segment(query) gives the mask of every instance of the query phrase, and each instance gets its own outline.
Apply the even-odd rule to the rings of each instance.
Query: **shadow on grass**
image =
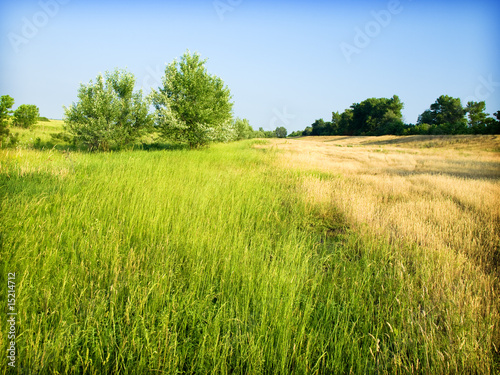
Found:
[[[63,143],[51,141],[45,141],[35,140],[36,141],[27,147],[37,150],[55,150],[63,152],[92,152],[89,148],[83,145],[78,145],[67,143]],[[183,144],[165,143],[157,143],[146,143],[136,144],[120,148],[116,147],[111,148],[109,151],[125,151],[129,150],[148,151],[175,150],[184,150],[189,149],[189,146]]]
[[[135,145],[130,149],[137,150],[151,151],[172,150],[188,150],[189,146],[185,144],[166,143],[162,143],[156,142],[154,143],[144,143],[136,145]]]

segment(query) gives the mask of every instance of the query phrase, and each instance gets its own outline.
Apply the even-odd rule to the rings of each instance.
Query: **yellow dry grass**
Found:
[[[359,228],[363,227],[376,234],[387,236],[392,240],[416,243],[426,248],[440,251],[445,250],[468,257],[489,272],[497,273],[499,267],[500,197],[500,136],[467,136],[443,137],[421,136],[406,137],[384,136],[380,137],[311,137],[287,140],[276,140],[265,146],[280,150],[276,163],[282,168],[294,168],[313,172],[302,179],[303,196],[310,203],[322,206],[324,210],[335,209],[340,211],[352,226]]]

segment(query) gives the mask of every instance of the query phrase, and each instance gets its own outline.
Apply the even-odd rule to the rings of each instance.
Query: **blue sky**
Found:
[[[0,95],[8,94],[16,100],[15,108],[21,104],[36,104],[44,117],[63,118],[63,108],[76,100],[80,83],[87,83],[99,73],[116,68],[127,68],[137,78],[137,86],[146,92],[159,85],[166,64],[190,49],[208,59],[207,69],[222,78],[232,91],[235,116],[248,119],[254,128],[272,129],[284,125],[289,131],[303,129],[319,118],[330,119],[332,111],[343,111],[353,103],[372,97],[390,97],[396,93],[406,105],[403,112],[406,122],[415,123],[419,114],[426,110],[442,94],[459,97],[464,105],[470,100],[485,100],[488,114],[500,110],[500,29],[498,20],[500,5],[493,1],[428,1],[424,0],[354,1],[199,0],[195,1],[18,0],[0,3]]]

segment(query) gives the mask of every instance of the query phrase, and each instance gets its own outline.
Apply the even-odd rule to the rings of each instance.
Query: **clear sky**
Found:
[[[392,0],[388,1],[252,0],[143,1],[69,0],[0,0],[0,95],[8,94],[15,99],[14,109],[21,104],[36,104],[44,117],[63,118],[63,108],[76,100],[80,83],[87,83],[99,73],[116,68],[127,68],[137,78],[137,86],[146,92],[159,85],[166,64],[187,51],[198,52],[207,60],[207,71],[222,78],[232,91],[235,116],[248,119],[254,128],[273,129],[277,126],[285,126],[289,132],[305,128],[320,117],[330,121],[332,111],[342,112],[352,104],[371,97],[390,97],[397,94],[405,104],[403,112],[406,122],[411,123],[442,94],[459,97],[464,105],[470,100],[485,100],[488,114],[500,110],[500,29],[499,24],[500,2],[483,0],[463,1]]]

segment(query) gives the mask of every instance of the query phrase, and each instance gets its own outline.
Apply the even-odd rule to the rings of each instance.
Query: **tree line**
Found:
[[[364,135],[368,136],[391,135],[433,135],[456,134],[500,134],[500,111],[496,112],[493,117],[485,112],[485,102],[469,101],[464,109],[459,98],[455,98],[445,95],[440,96],[430,107],[419,116],[416,124],[405,124],[401,112],[405,104],[395,95],[391,98],[370,98],[359,103],[355,103],[342,113],[333,112],[331,121],[326,121],[319,119],[302,131],[293,132],[290,136],[305,136],[338,135],[355,136]]]
[[[20,105],[15,111],[10,110],[14,104],[14,99],[8,95],[4,95],[0,97],[0,147],[4,147],[4,145],[11,146],[15,146],[18,141],[18,134],[15,134],[10,131],[10,122],[14,126],[22,128],[29,128],[38,121],[44,121],[48,119],[39,117],[39,111],[38,107],[34,105],[24,104]]]
[[[144,96],[141,90],[135,92],[135,76],[126,70],[118,69],[98,75],[95,81],[80,85],[77,102],[64,109],[64,120],[66,133],[55,135],[55,138],[86,146],[90,150],[104,150],[117,149],[133,144],[145,135],[154,134],[165,140],[187,145],[191,148],[197,148],[213,142],[223,142],[253,138],[287,137],[287,130],[283,127],[279,127],[272,131],[265,131],[262,127],[255,131],[247,119],[233,118],[231,95],[229,89],[219,77],[209,74],[205,67],[206,60],[202,60],[199,54],[192,54],[187,51],[179,61],[175,60],[166,67],[161,87],[153,89],[149,96]],[[10,110],[14,102],[9,96],[3,96],[1,104],[2,119],[0,130],[1,140],[9,136],[8,121]],[[17,117],[18,112],[24,112],[20,107],[14,114],[13,126],[18,124]],[[25,127],[33,126],[34,122],[26,123]],[[35,107],[38,119],[38,108]]]

